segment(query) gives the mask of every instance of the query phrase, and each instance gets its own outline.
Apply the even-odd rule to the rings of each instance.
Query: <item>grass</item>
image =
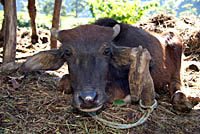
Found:
[[[46,73],[38,73],[22,74],[18,72],[10,74],[6,74],[0,73],[0,81],[1,85],[0,96],[0,133],[3,134],[21,133],[44,134],[50,133],[51,134],[64,134],[68,133],[71,134],[75,133],[80,134],[127,134],[135,133],[139,134],[148,133],[173,133],[171,134],[180,133],[184,133],[199,132],[200,118],[199,111],[194,111],[190,114],[186,115],[178,115],[172,112],[171,111],[171,105],[169,102],[168,94],[159,101],[159,105],[157,109],[153,112],[149,118],[144,124],[134,128],[130,129],[122,130],[110,128],[95,120],[86,114],[75,110],[73,108],[71,105],[72,95],[64,94],[57,89],[55,78],[57,76],[50,75]],[[111,120],[116,121],[120,117],[129,122],[133,120],[132,114],[139,112],[138,106],[131,105],[127,105],[122,107],[116,107],[111,104],[106,106],[106,110],[105,108],[103,112],[102,118],[112,117]],[[16,81],[20,86],[19,88],[14,88],[12,81]]]

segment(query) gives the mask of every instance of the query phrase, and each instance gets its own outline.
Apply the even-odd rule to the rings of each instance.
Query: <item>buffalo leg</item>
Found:
[[[28,10],[31,21],[32,34],[31,39],[32,44],[34,44],[38,43],[38,37],[37,33],[35,20],[36,18],[36,11],[35,0],[28,0]]]
[[[65,74],[58,83],[58,86],[59,90],[64,92],[68,94],[71,94],[73,92],[71,87],[70,82],[69,74]]]
[[[166,46],[168,51],[170,52],[171,58],[173,58],[175,68],[174,72],[172,72],[171,80],[169,84],[169,92],[170,90],[172,104],[174,109],[182,112],[186,112],[191,110],[193,106],[192,105],[189,101],[186,96],[182,91],[181,93],[181,85],[182,87],[181,78],[181,73],[180,75],[181,69],[181,61],[182,57],[183,45],[181,40],[180,37],[173,32],[167,32],[166,34],[165,32],[164,38],[167,38],[165,42],[166,42]]]

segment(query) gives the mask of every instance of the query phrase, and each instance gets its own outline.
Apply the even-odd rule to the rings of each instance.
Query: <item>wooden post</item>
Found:
[[[31,40],[32,44],[34,44],[38,43],[38,37],[37,32],[35,18],[36,20],[36,8],[35,4],[36,4],[35,0],[28,0],[28,10],[31,21],[31,25],[32,31]]]
[[[54,8],[53,19],[52,24],[52,28],[57,29],[59,29],[60,17],[61,8],[62,4],[62,0],[55,0]],[[57,47],[57,40],[51,36],[51,44],[50,45],[51,49],[56,49]]]
[[[4,15],[5,13],[5,29],[4,43],[3,48],[4,46],[3,55],[3,63],[14,62],[15,62],[16,50],[16,31],[17,23],[16,6],[16,0],[5,0]]]

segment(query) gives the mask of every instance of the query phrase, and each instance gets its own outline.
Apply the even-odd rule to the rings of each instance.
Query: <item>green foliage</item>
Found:
[[[61,16],[60,29],[67,29],[83,24],[88,24],[89,20],[90,22],[92,21],[93,23],[94,19],[92,18],[77,18],[71,17]],[[50,29],[52,25],[52,16],[48,16],[44,14],[37,14],[36,21],[37,27],[41,27],[46,29]],[[17,14],[18,18],[17,23],[19,27],[28,27],[32,26],[30,24],[30,18],[27,12],[18,12]],[[3,17],[3,11],[0,11],[0,25],[1,23],[0,27],[2,25]]]
[[[25,12],[29,11],[28,10],[27,8],[28,2],[28,1],[20,1],[21,9],[20,11]]]
[[[50,30],[51,28],[51,26],[46,24],[47,23],[40,23],[36,26],[39,28],[39,27]]]
[[[86,5],[87,4],[85,0],[72,0],[70,4],[71,10],[71,14],[72,12],[73,16],[78,17],[79,13],[80,13],[85,9]]]
[[[40,1],[38,0],[38,2],[37,7],[38,11],[45,13],[47,15],[53,15],[54,3],[56,1],[52,0],[48,0]],[[66,10],[67,6],[65,4],[65,0],[63,0],[61,10],[61,16],[66,16],[67,14]]]
[[[52,17],[53,16],[49,15],[48,16],[43,14],[38,14],[36,20],[37,27],[41,27],[45,29],[51,29],[52,23]]]
[[[37,27],[41,27],[45,29],[49,29],[51,28],[52,16],[48,16],[40,14],[38,14],[36,20]],[[30,18],[27,12],[18,12],[17,15],[17,26],[20,27],[29,27],[31,26],[30,22]]]
[[[67,16],[67,9],[66,11],[67,7],[65,4],[65,0],[63,0],[62,3],[61,12],[61,16]]]
[[[117,107],[118,106],[123,106],[127,104],[127,103],[122,100],[114,100],[113,104]]]
[[[47,15],[52,15],[53,13],[54,5],[54,1],[50,0],[43,0],[45,1],[40,1],[39,4],[40,8],[41,6],[41,11]]]
[[[63,17],[65,16],[61,17],[61,20],[60,29],[69,29],[75,27],[79,25],[86,24],[88,24],[88,22],[94,22],[94,18],[81,18],[67,17]]]
[[[141,6],[140,0],[129,1],[129,0],[91,0],[86,1],[88,2],[90,11],[95,19],[97,19],[101,17],[109,17],[114,19],[120,22],[127,23],[132,24],[130,23],[134,23],[138,20],[143,16],[144,16],[146,12],[153,8],[157,7],[159,3],[157,2],[151,2],[145,5]]]
[[[28,13],[25,14],[19,13],[17,17],[17,26],[20,27],[30,27],[30,19]]]

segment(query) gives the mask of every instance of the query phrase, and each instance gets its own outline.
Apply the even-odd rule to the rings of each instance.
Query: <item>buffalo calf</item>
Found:
[[[73,95],[73,106],[81,111],[90,112],[96,111],[102,107],[104,103],[109,100],[108,92],[114,93],[116,89],[119,93],[112,98],[116,99],[116,96],[123,98],[131,95],[132,100],[137,101],[141,98],[144,105],[151,105],[154,97],[154,89],[158,92],[168,85],[172,103],[174,108],[180,111],[186,111],[191,109],[190,103],[181,91],[181,80],[180,76],[181,60],[183,45],[180,37],[173,32],[167,32],[160,35],[154,34],[130,25],[116,22],[115,20],[108,18],[98,20],[93,24],[82,25],[72,29],[64,30],[52,30],[51,32],[52,36],[59,40],[62,44],[60,48],[56,50],[43,51],[29,58],[22,66],[23,70],[31,71],[38,70],[55,70],[61,67],[66,61],[69,69],[69,75],[67,78],[68,84],[70,80],[70,85]],[[134,63],[134,59],[138,59],[136,63]],[[120,92],[122,96],[118,96]]]

